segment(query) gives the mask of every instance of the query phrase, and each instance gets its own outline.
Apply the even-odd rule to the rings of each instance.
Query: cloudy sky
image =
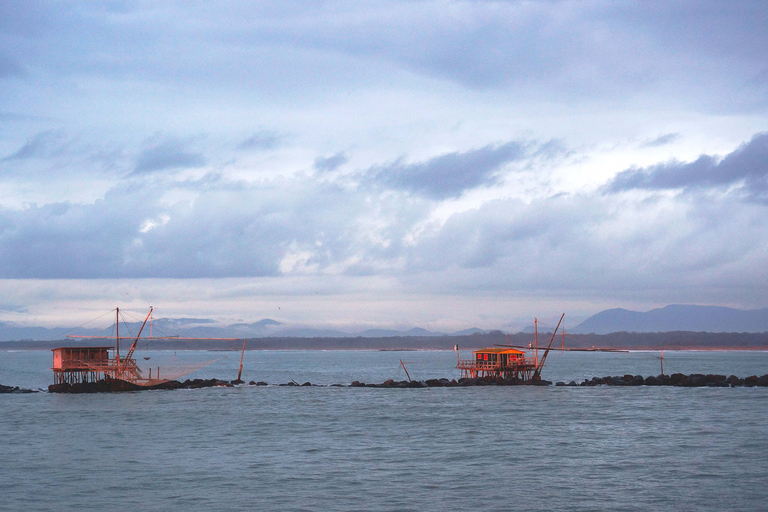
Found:
[[[115,307],[141,311],[154,304],[159,317],[199,316],[229,323],[270,318],[289,323],[338,328],[419,326],[436,330],[523,327],[535,316],[546,321],[564,311],[572,324],[611,306],[645,310],[672,303],[723,305],[748,309],[768,307],[768,4],[762,1],[618,2],[601,1],[143,2],[38,2],[0,0],[0,321],[45,326],[84,320]]]

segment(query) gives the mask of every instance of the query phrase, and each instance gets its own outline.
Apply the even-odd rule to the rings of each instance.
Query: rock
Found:
[[[441,380],[435,379],[429,379],[425,381],[426,385],[430,387],[443,387],[446,385]]]
[[[689,377],[685,375],[680,373],[675,373],[670,376],[670,384],[674,386],[686,385],[683,383],[686,383]]]
[[[694,387],[698,387],[707,386],[708,382],[706,375],[700,374],[690,374],[685,385],[685,386]]]
[[[630,385],[635,386],[640,386],[644,385],[644,378],[640,375],[636,375],[629,381]]]
[[[306,382],[301,385],[303,387],[310,387],[313,385],[309,382]]]
[[[561,381],[557,381],[559,382],[556,382],[555,386],[565,386],[565,383]]]
[[[743,386],[744,382],[743,380],[738,377],[734,375],[730,375],[726,381],[732,386]]]
[[[645,379],[645,385],[650,386],[657,386],[662,385],[662,382],[658,377],[650,376]]]

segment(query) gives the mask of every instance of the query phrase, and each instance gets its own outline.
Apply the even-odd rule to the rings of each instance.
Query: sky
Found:
[[[210,318],[225,324],[270,318],[287,324],[340,329],[420,327],[448,332],[473,327],[508,330],[566,315],[566,327],[605,309],[619,307],[643,311],[669,304],[700,304],[752,309],[768,307],[768,15],[764,1],[454,1],[288,2],[0,1],[0,321],[31,327],[76,324],[115,307],[143,312],[152,304],[157,316]]]

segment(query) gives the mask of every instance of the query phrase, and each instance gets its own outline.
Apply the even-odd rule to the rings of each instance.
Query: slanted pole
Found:
[[[537,366],[532,377],[532,380],[536,381],[540,380],[540,373],[551,347],[553,341],[560,326],[565,315],[565,313],[563,313],[553,333],[547,348],[544,353],[542,357],[541,361],[537,362]]]
[[[402,359],[400,359],[400,361],[401,365],[404,370],[409,381],[410,382],[412,381],[408,372]]]
[[[242,349],[238,375],[237,380],[240,381],[243,368],[243,361],[244,353],[246,345],[246,340],[244,337],[243,347]]]

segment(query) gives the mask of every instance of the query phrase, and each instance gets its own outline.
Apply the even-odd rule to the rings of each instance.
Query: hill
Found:
[[[594,333],[605,334],[616,332],[639,332],[643,333],[683,331],[720,333],[735,332],[768,332],[768,309],[744,310],[713,306],[683,305],[670,305],[646,312],[640,312],[623,309],[611,309],[603,311],[589,318],[569,331],[580,334]]]

